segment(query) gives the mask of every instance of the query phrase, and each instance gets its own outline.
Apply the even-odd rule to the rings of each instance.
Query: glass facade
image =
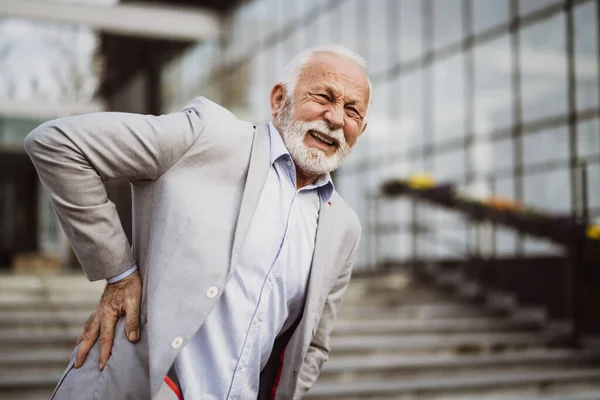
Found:
[[[416,254],[423,258],[449,258],[466,253],[473,242],[473,229],[452,213],[420,207],[416,218],[428,231],[414,239],[409,228],[415,214],[407,200],[384,201],[374,197],[381,182],[391,177],[404,177],[417,172],[429,172],[439,181],[452,181],[476,196],[499,195],[556,213],[570,213],[582,205],[580,167],[586,164],[589,214],[600,222],[600,89],[598,0],[296,0],[252,0],[244,3],[229,15],[229,28],[220,42],[198,44],[165,68],[162,81],[163,111],[176,110],[197,94],[221,103],[242,118],[262,123],[269,120],[268,95],[287,61],[304,48],[320,44],[341,43],[364,55],[370,63],[369,73],[374,85],[373,103],[368,116],[369,126],[344,166],[335,175],[336,188],[360,216],[363,226],[363,238],[357,267],[368,267],[383,259],[404,260]],[[552,253],[558,251],[550,245],[497,228],[492,241],[496,254],[503,255]]]

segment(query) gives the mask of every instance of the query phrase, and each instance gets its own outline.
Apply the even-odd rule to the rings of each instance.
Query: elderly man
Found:
[[[361,228],[356,217],[334,189],[329,173],[341,164],[364,131],[371,90],[363,59],[343,46],[326,46],[303,52],[287,65],[282,81],[272,88],[270,100],[273,123],[258,127],[237,119],[225,109],[201,97],[192,101],[181,112],[157,117],[118,113],[102,113],[60,119],[43,124],[28,135],[25,144],[71,243],[89,280],[109,280],[95,313],[89,319],[55,392],[54,399],[289,399],[302,397],[316,380],[329,352],[329,337],[339,305],[349,281]],[[129,245],[112,203],[107,198],[103,182],[123,176],[132,182],[133,212],[133,247]]]

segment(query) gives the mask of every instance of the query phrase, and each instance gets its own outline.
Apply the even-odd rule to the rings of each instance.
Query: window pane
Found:
[[[495,171],[512,169],[514,166],[514,158],[513,143],[512,139],[503,139],[505,140],[493,141],[482,141],[474,143],[471,148],[471,162],[475,173],[483,173]]]
[[[465,172],[465,153],[464,149],[459,149],[457,150],[440,152],[435,154],[434,161],[435,168],[434,173],[435,178],[441,181],[454,181],[452,182],[460,181],[464,178]]]
[[[265,0],[259,0],[246,3],[236,9],[232,16],[231,27],[232,30],[230,44],[226,56],[227,60],[233,60],[238,58],[248,51],[249,47],[254,44],[263,40],[266,32],[272,30],[266,26],[270,24],[265,21],[265,6],[267,5]]]
[[[511,256],[516,254],[516,243],[519,237],[512,231],[498,227],[496,231],[496,254],[500,256]]]
[[[319,30],[321,26],[318,20],[322,17],[322,14],[318,14],[317,13],[318,17],[313,19],[305,26],[301,28],[305,31],[305,43],[304,41],[306,47],[312,47],[323,43],[320,36],[321,32]],[[343,30],[348,24],[346,23],[342,23],[339,30]]]
[[[596,163],[597,164],[588,165],[587,170],[587,183],[588,203],[588,207],[593,208],[600,210],[600,189],[599,185],[600,179],[600,164]]]
[[[421,57],[424,51],[422,38],[423,34],[423,0],[402,0],[400,3],[400,16],[399,20],[400,28],[400,47],[401,61],[405,61]]]
[[[321,12],[317,20],[317,27],[316,27],[318,34],[319,39],[319,43],[329,43],[333,40],[332,35],[332,31],[331,26],[334,21],[333,20],[334,16],[335,15],[328,11],[326,12]],[[352,21],[344,21],[344,25],[350,25]]]
[[[405,148],[411,149],[423,147],[424,141],[423,118],[423,73],[419,70],[401,78],[400,83],[400,116],[400,137],[406,144]]]
[[[529,13],[561,2],[561,0],[519,0],[519,11],[520,15],[524,15]]]
[[[566,127],[559,127],[559,128],[523,135],[523,147],[524,165],[528,166],[551,161],[567,161],[569,158],[569,134]]]
[[[474,93],[475,99],[474,104],[475,132],[480,133],[488,133],[495,130],[511,126],[513,122],[512,84],[511,80],[512,68],[512,55],[508,35],[475,47],[474,52],[475,75],[474,80]]]
[[[367,52],[363,55],[368,59],[369,65],[369,73],[374,74],[382,71],[388,68],[390,63],[389,50],[389,40],[396,40],[396,38],[390,38],[388,34],[388,28],[387,23],[389,19],[387,16],[389,2],[381,0],[376,1],[369,1],[367,6],[365,7],[368,15],[367,25],[369,29],[368,36],[368,47]]]
[[[471,4],[473,16],[473,28],[475,33],[480,32],[486,29],[502,24],[507,23],[509,18],[509,4],[508,0],[471,0]]]
[[[575,65],[577,96],[577,108],[582,110],[598,106],[598,39],[597,2],[589,2],[575,7],[573,15],[574,19],[575,41]]]
[[[434,48],[437,49],[446,45],[460,41],[463,37],[462,0],[433,0],[434,32]]]
[[[464,115],[465,104],[464,93],[464,70],[463,59],[464,55],[462,54],[446,59],[435,64],[433,68],[434,102],[434,141],[438,143],[454,138],[465,136]]]
[[[524,248],[525,254],[530,255],[559,255],[564,253],[564,250],[558,245],[554,244],[550,241],[532,237],[526,237],[524,243],[525,243]]]
[[[578,140],[577,147],[578,157],[580,158],[600,155],[600,124],[598,119],[593,119],[593,120],[582,122],[578,124],[577,138]]]
[[[357,28],[358,16],[357,0],[348,0],[335,10],[333,12],[336,18],[330,22],[335,23],[334,21],[339,21],[337,30],[339,37],[334,36],[332,39],[336,42],[340,43],[356,51],[359,51],[358,46],[359,42],[357,36],[359,32]]]
[[[494,186],[494,190],[493,192],[495,196],[503,197],[511,199],[515,199],[514,190],[514,177],[509,177],[496,180]]]
[[[567,168],[563,169],[528,175],[524,175],[524,201],[526,205],[540,208],[540,209],[549,211],[566,213],[571,210],[570,200],[571,186],[569,176],[569,172]]]
[[[388,144],[392,133],[392,127],[388,121],[388,96],[389,85],[379,84],[374,86],[373,91],[373,101],[369,109],[368,124],[367,132],[358,139],[358,144],[353,151],[360,151],[367,157],[372,160],[377,160],[381,161],[385,155],[389,153],[389,148]],[[373,171],[381,171],[381,168],[378,168]],[[363,150],[358,150],[360,146]]]
[[[261,51],[258,53],[251,59],[250,64],[251,71],[250,86],[247,93],[248,98],[247,101],[249,105],[252,118],[251,120],[258,123],[268,121],[270,117],[268,102],[264,100],[269,98],[270,86],[266,81],[265,68],[266,68],[267,60],[265,57],[265,53]]]
[[[541,118],[566,113],[567,105],[567,61],[565,51],[565,18],[564,13],[560,13],[556,16],[520,31],[521,46],[520,53],[523,114],[523,120],[527,122]]]

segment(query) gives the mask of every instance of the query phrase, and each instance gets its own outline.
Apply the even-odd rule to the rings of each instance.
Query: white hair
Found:
[[[365,58],[364,58],[354,51],[347,47],[339,44],[330,44],[326,45],[322,45],[307,49],[303,51],[293,58],[284,68],[281,82],[285,87],[287,92],[287,96],[293,96],[294,91],[299,77],[303,69],[314,56],[320,53],[324,53],[336,55],[350,60],[354,62],[365,72],[365,77],[368,64]],[[369,100],[367,104],[367,111],[371,102],[372,92],[372,85],[370,80],[367,75],[369,90]]]

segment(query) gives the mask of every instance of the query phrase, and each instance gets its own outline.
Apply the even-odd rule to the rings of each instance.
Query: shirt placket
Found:
[[[278,253],[263,283],[260,299],[250,325],[248,333],[248,338],[244,346],[236,369],[232,378],[233,382],[232,390],[227,398],[236,398],[243,397],[244,387],[246,387],[246,375],[249,358],[252,354],[251,350],[254,346],[255,342],[260,339],[261,326],[265,316],[267,302],[280,275],[282,266],[279,262],[279,256],[285,244],[290,218],[298,191],[294,189],[294,193],[289,203],[286,224],[283,233]]]

